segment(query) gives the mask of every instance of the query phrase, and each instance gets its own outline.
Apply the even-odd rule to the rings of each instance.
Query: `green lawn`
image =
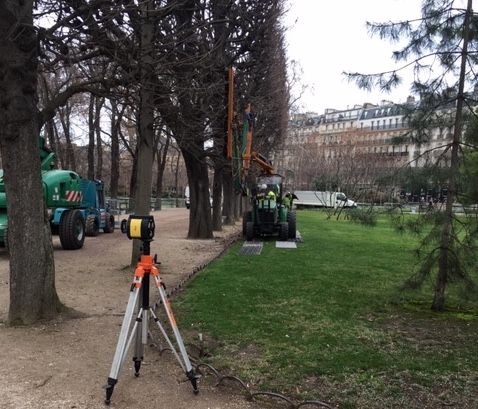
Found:
[[[416,261],[412,255],[417,241],[411,236],[397,234],[385,218],[379,220],[376,227],[367,227],[347,221],[328,220],[319,212],[298,212],[298,227],[304,239],[295,250],[276,249],[274,241],[266,242],[261,256],[239,256],[238,251],[243,242],[234,245],[227,254],[198,275],[181,297],[175,301],[181,328],[193,329],[188,334],[203,333],[209,342],[212,364],[227,372],[233,372],[259,388],[299,395],[303,398],[325,398],[346,408],[382,408],[385,402],[394,407],[421,408],[432,407],[437,403],[435,389],[447,384],[454,400],[458,399],[462,407],[478,407],[477,394],[478,349],[476,340],[478,317],[476,305],[460,303],[458,294],[450,293],[451,312],[436,315],[430,311],[431,297],[430,286],[419,293],[404,294],[397,290],[412,271]],[[411,399],[422,402],[417,406],[410,404]]]

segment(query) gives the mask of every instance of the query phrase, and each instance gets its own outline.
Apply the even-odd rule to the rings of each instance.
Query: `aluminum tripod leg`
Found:
[[[107,382],[105,403],[109,404],[115,385],[118,379],[118,375],[127,352],[128,336],[129,331],[134,314],[138,299],[140,287],[142,283],[142,277],[136,277],[132,285],[126,310],[123,320],[119,337],[110,372]]]
[[[155,320],[170,346],[173,350],[175,355],[186,374],[193,387],[193,391],[196,395],[199,391],[197,387],[197,380],[198,378],[193,369],[188,355],[186,351],[182,337],[180,333],[170,304],[160,278],[158,270],[154,267],[155,270],[151,270],[155,280],[155,284],[158,289],[161,302],[164,307],[179,349],[182,358],[182,362],[167,336],[156,318]]]

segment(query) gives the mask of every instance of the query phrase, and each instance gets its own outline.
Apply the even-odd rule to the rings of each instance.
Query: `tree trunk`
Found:
[[[71,109],[70,104],[67,103],[63,109],[59,109],[59,114],[60,120],[64,134],[66,143],[66,153],[65,157],[64,166],[68,169],[75,171],[77,170],[75,156],[72,142],[71,138],[70,127],[70,123]]]
[[[178,186],[179,170],[179,166],[181,155],[179,151],[176,153],[178,154],[177,156],[176,163],[174,171],[174,183],[176,195],[176,207],[179,207],[179,195]]]
[[[156,191],[156,200],[155,207],[157,210],[161,210],[161,200],[163,189],[163,180],[166,163],[166,159],[168,154],[170,141],[172,137],[168,134],[166,137],[165,143],[161,150],[158,150],[157,155],[157,168]]]
[[[112,99],[110,101],[112,109],[111,120],[111,159],[110,192],[110,196],[115,199],[118,195],[119,173],[119,161],[120,157],[119,144],[119,134],[118,130],[121,123],[121,117],[117,109],[116,101]]]
[[[32,1],[21,2],[0,2],[0,55],[9,57],[2,60],[0,80],[0,123],[0,148],[2,157],[11,159],[3,162],[5,190],[8,200],[7,212],[9,220],[8,231],[10,254],[10,294],[9,323],[14,324],[30,324],[39,320],[56,316],[62,307],[55,289],[55,274],[51,236],[47,223],[43,197],[38,146],[39,132],[37,118],[38,113],[37,106],[37,39],[32,17]],[[21,155],[22,160],[14,160]]]
[[[222,231],[222,208],[221,204],[222,200],[223,176],[223,166],[220,165],[215,168],[213,186],[213,202],[212,225],[214,231]]]
[[[53,118],[46,123],[45,128],[47,134],[48,144],[50,149],[54,152],[55,152],[57,159],[57,167],[62,167],[62,163],[60,154],[59,153],[59,146],[57,146],[56,141],[55,128],[55,124]]]
[[[183,156],[187,171],[190,195],[190,210],[188,238],[193,239],[208,239],[213,238],[210,203],[209,198],[209,185],[208,170],[206,162],[197,158],[194,154],[192,154],[187,150],[182,150]]]
[[[134,199],[136,195],[137,185],[138,163],[138,159],[139,139],[138,142],[135,147],[135,151],[133,156],[132,157],[132,165],[129,190],[130,194],[129,193],[130,198],[134,200]],[[134,205],[131,207],[134,208]]]
[[[234,212],[234,204],[235,196],[234,190],[231,170],[231,166],[226,166],[223,175],[223,196],[224,194],[223,203],[223,209],[222,213],[224,217],[224,225],[232,225],[235,223]]]
[[[77,169],[75,153],[74,149],[69,130],[69,127],[67,133],[65,133],[66,143],[66,154],[65,156],[67,165],[66,168],[71,170],[76,171]]]
[[[89,136],[88,140],[87,161],[88,166],[87,173],[87,178],[92,181],[95,177],[94,148],[95,150],[95,99],[94,95],[90,94],[89,106],[88,115],[88,136]]]
[[[156,161],[157,171],[155,187],[155,207],[154,205],[155,210],[161,210],[162,208],[161,198],[162,184],[162,179],[160,176],[162,161],[162,155],[163,147],[160,148],[156,150]]]
[[[96,151],[97,155],[96,174],[96,179],[102,180],[103,176],[102,177],[103,159],[103,148],[101,136],[101,125],[100,121],[101,113],[101,109],[104,103],[104,98],[96,98],[95,109],[94,124],[94,128],[96,136]]]
[[[66,150],[65,146],[62,146],[62,142],[61,142],[56,122],[52,119],[53,138],[54,137],[56,149],[55,154],[56,152],[57,160],[57,168],[61,169],[65,169],[66,154]]]
[[[439,259],[438,272],[435,284],[433,303],[431,309],[437,311],[443,311],[445,308],[445,292],[447,284],[449,280],[450,268],[450,257],[452,252],[453,216],[453,204],[457,195],[457,187],[460,170],[460,161],[459,157],[460,143],[462,135],[463,121],[463,108],[465,97],[464,90],[467,60],[468,56],[468,46],[470,34],[470,21],[472,14],[472,0],[468,0],[467,9],[464,20],[463,39],[463,45],[461,55],[461,63],[457,99],[457,105],[455,115],[454,131],[451,149],[451,159],[447,201],[442,221],[443,225],[441,236],[441,241]]]
[[[149,14],[150,2],[146,1],[140,4],[143,23],[141,27],[141,54],[142,60],[140,78],[139,130],[137,161],[137,179],[135,196],[134,211],[135,215],[149,215],[151,206],[150,203],[152,183],[153,150],[154,144],[154,92],[150,85],[154,83],[154,71],[153,44],[154,27]],[[132,252],[131,265],[136,264],[140,253],[138,240],[135,241]]]

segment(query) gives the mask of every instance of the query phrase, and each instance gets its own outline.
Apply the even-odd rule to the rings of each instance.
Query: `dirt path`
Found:
[[[131,242],[118,231],[86,239],[84,248],[78,251],[62,251],[58,238],[54,238],[57,289],[61,300],[68,306],[86,314],[87,318],[68,320],[26,328],[10,328],[0,322],[0,360],[2,367],[0,381],[0,408],[104,408],[104,386],[109,373],[123,315],[128,299],[128,290],[133,274],[129,267]],[[200,383],[200,395],[193,395],[190,384],[182,381],[185,377],[170,353],[160,355],[156,349],[147,348],[140,378],[134,378],[128,359],[123,366],[110,408],[153,408],[180,409],[192,407],[196,409],[247,409],[258,408],[239,395],[233,395],[213,386],[213,379],[203,379]],[[185,209],[168,209],[155,213],[156,235],[150,252],[157,253],[162,277],[167,286],[174,286],[198,267],[222,251],[230,237],[238,232],[239,226],[228,228],[213,240],[186,240],[189,212]],[[8,257],[3,251],[0,255],[0,319],[4,321],[8,310]]]

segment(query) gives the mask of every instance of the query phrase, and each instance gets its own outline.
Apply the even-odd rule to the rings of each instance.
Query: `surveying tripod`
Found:
[[[122,232],[126,233],[129,239],[142,239],[142,254],[135,270],[133,281],[131,285],[129,298],[122,324],[118,341],[106,387],[106,396],[105,403],[109,405],[122,365],[135,337],[135,344],[133,357],[135,376],[138,377],[149,332],[148,327],[149,318],[152,317],[187,377],[192,385],[194,394],[198,394],[197,382],[198,378],[193,369],[188,356],[163,284],[159,275],[159,271],[155,265],[155,261],[150,254],[150,243],[154,236],[154,218],[150,216],[130,216],[128,220],[123,220],[121,228]],[[150,276],[154,278],[154,284],[158,290],[161,302],[164,308],[179,349],[179,353],[173,345],[164,328],[150,304],[149,296]]]

